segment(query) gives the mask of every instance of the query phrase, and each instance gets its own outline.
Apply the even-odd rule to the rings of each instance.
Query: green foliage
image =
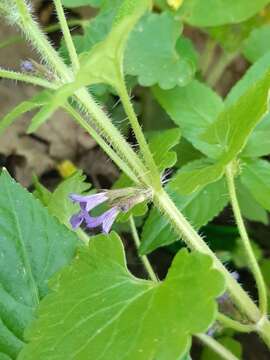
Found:
[[[175,165],[177,160],[177,156],[176,152],[171,150],[173,148],[179,143],[181,135],[180,129],[175,128],[173,129],[153,132],[148,135],[149,139],[149,147],[153,155],[155,162],[161,173],[167,168],[171,168]]]
[[[268,110],[268,95],[270,83],[270,71],[267,71],[263,76],[263,77],[256,82],[233,103],[225,107],[214,123],[210,126],[202,137],[202,140],[219,147],[220,150],[215,154],[220,163],[225,165],[237,157],[247,142],[248,138],[256,126]]]
[[[197,229],[198,229],[210,221],[221,212],[228,202],[228,197],[224,180],[220,180],[212,183],[201,189],[196,191],[189,195],[184,195],[175,189],[178,177],[177,173],[171,180],[166,187],[166,189],[174,201],[177,207],[193,225]],[[144,225],[142,235],[142,242],[140,252],[143,254],[149,253],[159,247],[167,245],[179,240],[179,236],[175,234],[168,220],[155,208],[153,208],[150,213]]]
[[[114,233],[109,236],[100,235],[92,239],[89,249],[82,249],[72,265],[57,275],[51,283],[53,292],[44,299],[39,308],[37,319],[26,333],[29,343],[23,350],[18,359],[47,359],[53,356],[62,359],[72,358],[80,360],[94,358],[118,360],[126,358],[130,355],[138,360],[153,359],[175,359],[185,354],[190,342],[192,334],[205,331],[214,320],[217,309],[214,299],[224,291],[224,280],[218,271],[212,268],[212,261],[208,256],[194,252],[189,254],[185,249],[177,254],[165,280],[159,283],[137,279],[127,270],[123,247],[118,236]],[[133,335],[127,337],[127,331]]]
[[[253,221],[257,221],[262,223],[266,225],[269,223],[267,211],[259,204],[244,185],[239,181],[237,184],[237,195],[241,210],[243,216],[247,219]]]
[[[269,47],[270,29],[270,25],[266,25],[261,27],[260,27],[253,30],[250,35],[247,39],[244,44],[243,53],[246,58],[252,63],[256,61],[268,52],[269,52]]]
[[[171,118],[180,128],[184,137],[190,141],[196,148],[208,155],[211,149],[208,144],[207,144],[200,139],[200,135],[210,126],[217,117],[223,108],[223,103],[221,98],[212,90],[206,85],[194,79],[190,84],[183,88],[177,87],[168,91],[164,91],[158,87],[153,88],[153,94],[167,113],[169,114]]]
[[[143,86],[150,86],[157,84],[164,89],[171,89],[177,85],[184,86],[191,81],[194,74],[195,66],[184,55],[183,42],[179,43],[179,47],[175,45],[182,31],[182,26],[178,19],[168,12],[160,14],[148,14],[139,22],[131,34],[125,54],[125,73],[132,75],[137,76],[139,84]]]
[[[40,301],[48,292],[47,282],[50,277],[70,261],[74,254],[77,242],[76,236],[58,223],[36,199],[18,184],[14,182],[4,169],[0,176],[0,255],[1,259],[0,266],[0,308],[0,357],[4,359],[4,356],[15,359],[24,342],[24,328],[29,325],[33,318],[34,312]]]
[[[204,27],[209,26],[216,26],[225,24],[229,23],[238,23],[243,21],[251,17],[260,11],[263,7],[269,3],[269,0],[236,0],[219,0],[221,1],[211,0],[206,1],[204,0],[188,0],[190,1],[185,1],[179,12],[183,17],[183,19],[191,25]]]
[[[249,190],[252,195],[261,206],[270,212],[270,164],[267,160],[251,159],[244,164],[242,170],[240,179],[244,186]]]
[[[100,7],[104,1],[105,0],[62,0],[63,5],[66,7],[72,8],[82,6],[86,6],[88,5],[96,7]]]
[[[224,169],[222,165],[212,163],[212,162],[205,158],[203,158],[192,162],[183,167],[177,174],[172,183],[172,188],[182,194],[189,194],[202,188],[206,185],[219,179],[223,176]]]

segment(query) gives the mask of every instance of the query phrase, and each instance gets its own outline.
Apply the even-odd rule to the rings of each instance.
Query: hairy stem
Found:
[[[150,279],[155,282],[157,282],[159,281],[147,257],[147,256],[142,255],[144,256],[140,256],[141,259],[148,274]],[[136,245],[137,250],[139,250],[140,244],[140,239],[138,234],[133,216],[130,216],[129,220],[130,224],[131,231],[135,245]]]
[[[72,64],[74,72],[75,73],[79,70],[80,66],[80,65],[76,50],[71,36],[67,22],[62,5],[61,0],[54,0],[54,2],[61,27],[67,47]]]
[[[228,360],[239,360],[239,358],[238,358],[226,348],[218,342],[213,338],[205,334],[199,334],[195,336],[203,343],[203,344],[207,346],[211,349],[223,359]]]
[[[19,81],[25,82],[31,84],[38,86],[51,89],[57,89],[57,84],[52,83],[45,79],[34,76],[29,75],[18,72],[7,70],[0,68],[0,78],[4,78]]]
[[[123,79],[120,80],[121,85],[117,89],[119,93],[120,98],[126,113],[128,117],[136,138],[140,147],[140,149],[146,164],[150,171],[152,177],[153,185],[156,187],[160,188],[161,186],[160,176],[157,167],[155,163],[151,152],[145,138],[135,112],[128,93],[125,83]]]
[[[80,114],[79,112],[75,110],[72,106],[66,104],[65,108],[76,121],[87,131],[90,135],[101,147],[107,154],[123,172],[127,174],[135,183],[138,183],[138,179],[131,169],[126,164],[114,151],[103,139],[90,125]]]
[[[212,87],[214,87],[218,82],[223,73],[229,64],[235,59],[238,54],[239,53],[226,53],[224,52],[213,67],[209,73],[209,75],[207,79],[207,83]]]
[[[252,248],[246,228],[242,217],[240,207],[238,202],[234,180],[234,171],[233,162],[227,166],[226,173],[227,184],[231,203],[234,215],[239,231],[242,241],[243,246],[246,254],[249,266],[255,278],[259,296],[259,305],[262,315],[263,316],[267,314],[268,307],[267,300],[267,291],[265,283],[260,268],[258,264]]]

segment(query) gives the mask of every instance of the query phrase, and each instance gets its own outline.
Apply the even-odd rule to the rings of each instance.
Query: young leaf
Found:
[[[228,202],[228,197],[226,189],[226,185],[224,179],[218,181],[208,185],[201,189],[189,195],[182,195],[173,189],[171,183],[175,180],[172,178],[171,182],[168,183],[166,189],[174,201],[177,207],[192,224],[197,229],[205,225],[221,212]],[[153,207],[144,225],[142,235],[142,242],[140,250],[141,254],[147,254],[159,247],[164,246],[179,240],[179,236],[174,233],[170,223],[165,217],[161,215],[157,209]]]
[[[270,27],[270,25],[267,25],[254,29],[244,43],[243,52],[244,56],[252,63],[256,61],[261,57],[266,54],[269,50]]]
[[[75,251],[77,240],[75,235],[57,222],[37,200],[11,178],[4,169],[0,176],[0,275],[0,352],[14,360],[24,342],[24,329],[33,320],[34,312],[40,301],[48,292],[47,283],[49,278],[72,259]]]
[[[218,146],[220,151],[216,151],[216,157],[218,158],[218,162],[225,165],[237,157],[237,156],[245,146],[250,135],[256,126],[268,110],[270,79],[270,70],[269,70],[257,81],[236,101],[232,104],[226,107],[216,120],[201,137],[202,140],[214,145],[216,150]]]
[[[180,129],[175,128],[173,129],[165,130],[153,132],[148,134],[149,142],[149,146],[156,164],[162,174],[165,169],[166,169],[174,166],[177,160],[177,154],[173,151],[169,151],[173,148],[179,143],[181,135]]]
[[[242,184],[249,190],[252,195],[261,206],[270,212],[270,164],[268,161],[256,159],[250,159],[243,164],[243,168],[240,177]]]
[[[223,110],[223,103],[220,97],[206,85],[194,79],[190,84],[183,88],[179,87],[166,91],[163,90],[156,86],[152,90],[154,95],[158,101],[171,118],[180,128],[184,137],[190,141],[196,148],[208,155],[212,149],[207,143],[201,141],[200,136],[213,122],[217,117],[219,113]]]
[[[214,320],[217,309],[214,299],[224,291],[224,280],[220,273],[212,268],[212,260],[208,256],[195,252],[190,254],[186,249],[177,254],[165,280],[159,284],[135,278],[127,269],[122,243],[116,233],[107,236],[101,235],[92,239],[89,249],[82,249],[72,265],[60,273],[51,283],[53,291],[40,305],[37,318],[27,332],[28,343],[17,360],[46,359],[56,356],[59,360],[68,358],[81,359],[110,359],[115,360],[133,358],[137,360],[154,359],[164,360],[181,358],[189,348],[192,334],[205,331]],[[133,335],[127,337],[127,331]]]
[[[194,0],[190,1],[185,1],[183,5],[180,9],[180,13],[183,17],[185,21],[192,25],[205,27],[208,26],[216,26],[225,24],[230,23],[238,23],[243,21],[251,17],[260,11],[263,7],[269,3],[269,0],[236,0],[218,0],[220,1],[212,0]]]
[[[143,86],[152,86],[157,83],[162,89],[171,89],[177,85],[184,86],[191,81],[195,70],[191,63],[184,58],[181,53],[181,43],[179,46],[179,53],[176,44],[182,30],[182,26],[179,22],[179,19],[175,18],[172,13],[166,12],[159,14],[150,13],[143,17],[132,32],[130,36],[125,54],[125,73],[132,75],[137,76],[139,84]]]

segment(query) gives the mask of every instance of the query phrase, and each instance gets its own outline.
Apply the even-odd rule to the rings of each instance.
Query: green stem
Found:
[[[227,360],[239,360],[239,358],[238,358],[226,348],[215,340],[215,339],[205,334],[199,334],[195,336],[203,343],[203,344],[207,346],[224,359]]]
[[[57,85],[48,81],[45,79],[21,73],[0,68],[0,77],[13,80],[20,81],[28,83],[46,88],[53,89],[57,89]]]
[[[224,327],[233,329],[234,330],[240,332],[248,333],[256,330],[256,326],[254,325],[243,324],[230,318],[225,315],[221,313],[218,313],[217,319]]]
[[[239,231],[242,241],[243,246],[246,254],[248,263],[251,270],[254,276],[258,290],[259,298],[259,307],[263,316],[267,314],[268,309],[267,298],[267,291],[265,283],[260,268],[258,264],[252,248],[246,228],[242,217],[240,207],[238,202],[234,180],[234,170],[233,163],[232,163],[226,167],[226,176],[228,189],[231,203],[234,215]]]
[[[215,65],[211,70],[207,79],[207,83],[212,87],[215,87],[223,73],[227,67],[232,61],[234,59],[235,59],[238,54],[239,53],[226,53],[224,52],[219,59]]]
[[[140,256],[141,259],[148,274],[150,278],[153,282],[157,282],[159,281],[147,257],[147,256],[142,255],[144,256]],[[129,219],[131,231],[135,245],[136,245],[137,250],[139,250],[140,244],[140,239],[138,234],[133,216],[131,215]]]
[[[72,64],[74,72],[75,74],[79,70],[80,66],[79,60],[77,54],[69,29],[64,12],[62,5],[61,0],[54,0],[54,2],[61,27],[67,47],[68,51]]]
[[[139,123],[135,112],[128,93],[124,80],[122,78],[118,81],[121,85],[117,89],[123,106],[126,113],[130,121],[133,130],[146,164],[150,172],[152,179],[152,183],[157,190],[161,188],[160,174],[159,173],[151,152],[144,136],[143,132]]]
[[[131,169],[126,164],[114,151],[103,139],[89,124],[72,106],[66,104],[65,108],[74,119],[87,131],[90,135],[100,146],[122,171],[128,175],[135,183],[138,183],[138,179]]]

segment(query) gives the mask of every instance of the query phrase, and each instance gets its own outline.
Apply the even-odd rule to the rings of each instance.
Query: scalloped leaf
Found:
[[[267,53],[269,52],[269,47],[270,29],[270,25],[267,24],[258,28],[254,29],[246,40],[243,45],[243,54],[251,63],[255,62]]]
[[[81,249],[73,264],[55,277],[51,284],[53,291],[40,305],[37,320],[33,322],[27,333],[27,337],[30,342],[19,355],[18,360],[45,359],[52,358],[65,360],[71,358],[80,360],[97,359],[123,360],[131,357],[137,360],[155,359],[160,360],[177,359],[186,354],[191,342],[191,335],[206,330],[213,322],[217,313],[216,297],[224,291],[225,284],[222,275],[213,268],[211,257],[197,252],[190,253],[186,250],[180,251],[176,256],[165,280],[159,283],[139,279],[134,277],[127,269],[123,246],[117,234],[113,233],[108,236],[100,235],[92,239],[89,248]],[[133,335],[127,337],[127,332]]]
[[[4,354],[9,358],[14,359],[24,344],[24,331],[34,317],[34,312],[39,302],[48,292],[47,281],[54,273],[70,262],[74,255],[77,243],[77,236],[58,222],[54,217],[50,216],[47,210],[29,193],[12,179],[4,169],[0,176],[0,278],[0,357],[4,359]]]
[[[222,179],[207,185],[202,189],[196,191],[189,195],[183,195],[174,189],[172,184],[177,180],[177,173],[168,184],[166,189],[172,198],[177,207],[192,224],[197,229],[205,225],[220,213],[228,203],[228,198],[225,181]],[[145,254],[149,253],[159,247],[167,245],[179,240],[179,236],[174,232],[168,220],[155,208],[153,208],[150,213],[144,225],[142,233],[142,240],[140,249],[140,253]]]
[[[238,23],[243,21],[251,17],[260,11],[265,6],[269,3],[269,0],[236,0],[206,0],[189,0],[184,2],[183,6],[180,9],[180,13],[183,17],[185,21],[192,25],[205,27],[210,26],[216,26],[225,24],[230,23]]]
[[[177,47],[177,41],[182,31],[182,26],[178,19],[172,13],[164,12],[160,14],[150,13],[144,16],[131,33],[125,53],[124,65],[126,74],[137,76],[139,84],[143,86],[152,86],[157,84],[164,89],[171,89],[177,85],[184,86],[192,80],[195,72],[195,67],[190,59],[185,58],[181,42]]]

